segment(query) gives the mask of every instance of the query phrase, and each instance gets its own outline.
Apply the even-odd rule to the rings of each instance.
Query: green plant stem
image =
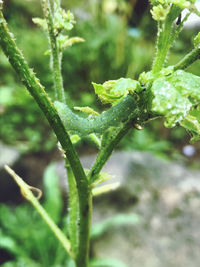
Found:
[[[107,140],[107,145],[103,146],[101,150],[99,152],[95,162],[90,171],[88,175],[88,179],[90,184],[93,184],[98,177],[99,174],[105,164],[111,155],[113,151],[116,146],[120,141],[128,132],[133,126],[134,119],[136,118],[138,114],[138,110],[136,108],[135,110],[131,117],[118,131],[115,135],[112,135],[112,133],[109,137],[108,136],[109,140]]]
[[[70,242],[63,233],[57,226],[49,216],[42,206],[40,204],[36,197],[35,197],[31,191],[31,187],[24,182],[10,167],[6,165],[5,168],[7,172],[11,175],[20,188],[21,191],[24,196],[35,208],[54,234],[60,242],[69,255],[73,258],[74,256],[71,251],[71,246]]]
[[[72,170],[69,164],[67,159],[64,161],[66,161],[65,168],[66,166],[68,180],[69,192],[69,212],[70,216],[69,221],[70,219],[69,226],[69,232],[72,249],[72,250],[75,256],[76,255],[78,246],[78,235],[77,231],[78,225],[78,208],[79,210],[78,203],[78,194],[77,190],[76,183]]]
[[[79,235],[79,241],[78,248],[77,261],[83,265],[77,265],[83,267],[87,266],[88,259],[89,241],[89,229],[91,221],[91,194],[90,190],[88,186],[88,181],[78,156],[71,142],[70,138],[63,125],[54,106],[45,91],[43,86],[42,86],[32,70],[30,69],[21,52],[17,47],[12,34],[9,31],[1,10],[0,11],[0,44],[5,54],[21,80],[35,100],[43,112],[56,135],[62,147],[69,162],[75,177],[76,181],[79,199],[79,209],[80,223],[78,231]],[[2,7],[0,4],[0,10]]]
[[[52,58],[53,68],[54,84],[56,99],[57,100],[62,102],[65,103],[65,96],[64,92],[62,75],[61,68],[62,55],[59,51],[58,47],[57,40],[54,29],[52,12],[49,0],[42,0],[42,5],[45,18],[47,22],[48,27],[48,31],[51,49]]]
[[[167,56],[169,50],[171,45],[174,40],[173,39],[172,31],[173,27],[173,23],[175,19],[178,15],[180,13],[180,9],[173,5],[172,5],[170,9],[170,11],[165,21],[158,29],[157,49],[156,56],[153,65],[152,69],[152,73],[155,74],[159,72],[163,67],[165,63]]]
[[[187,68],[189,66],[197,60],[200,59],[200,48],[198,47],[196,48],[195,48],[188,54],[179,62],[174,66],[174,70],[183,69]]]

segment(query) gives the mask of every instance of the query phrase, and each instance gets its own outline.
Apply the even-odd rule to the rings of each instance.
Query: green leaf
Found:
[[[54,20],[54,28],[56,33],[60,33],[63,30],[69,31],[73,28],[73,24],[75,24],[74,15],[69,11],[66,12],[65,10],[59,7],[57,7],[55,11]]]
[[[200,140],[200,119],[199,117],[200,111],[197,112],[199,113],[194,116],[190,114],[192,114],[196,113],[196,110],[194,110],[187,116],[186,117],[182,122],[181,120],[180,124],[181,126],[190,131],[193,135],[192,139],[191,137],[191,142],[197,141]]]
[[[10,252],[15,255],[21,255],[19,254],[23,255],[24,254],[22,249],[18,246],[17,242],[11,237],[5,235],[1,229],[0,230],[0,248]],[[10,221],[6,222],[9,223],[9,222]]]
[[[111,191],[116,190],[120,185],[120,183],[119,182],[115,182],[115,183],[108,184],[98,187],[94,188],[92,191],[92,195],[94,196],[98,196],[102,194],[107,193]]]
[[[57,39],[59,48],[59,50],[63,52],[64,50],[70,46],[73,46],[71,45],[82,42],[86,41],[82,38],[78,37],[72,37],[70,38],[66,35],[64,35],[60,34]]]
[[[70,138],[73,145],[74,143],[74,145],[78,143],[81,139],[79,135],[75,134],[73,135],[70,136]]]
[[[110,173],[104,172],[100,172],[97,178],[93,184],[92,182],[92,187],[95,187],[100,184],[112,178],[114,176],[109,174]]]
[[[57,223],[60,221],[62,209],[62,200],[61,191],[59,185],[59,178],[57,173],[56,172],[55,168],[55,164],[51,164],[45,169],[44,176],[44,184],[45,198],[44,207],[52,219]]]
[[[101,86],[101,84],[92,83],[94,87],[95,92],[103,103],[113,103],[119,100],[123,97],[129,94],[133,93],[138,90],[139,90],[140,86],[139,82],[135,80],[133,80],[129,78],[121,78],[117,80],[112,80],[104,82]]]
[[[196,135],[200,136],[200,118],[198,106],[200,103],[200,77],[184,71],[179,70],[168,76],[159,78],[154,81],[151,89],[153,93],[154,97],[152,104],[152,111],[165,117],[165,126],[170,128],[176,126],[174,125],[179,124]]]

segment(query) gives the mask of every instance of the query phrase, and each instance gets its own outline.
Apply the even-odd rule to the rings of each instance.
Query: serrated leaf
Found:
[[[64,50],[70,46],[73,46],[71,45],[78,43],[86,41],[82,38],[78,37],[74,37],[70,38],[66,35],[59,34],[58,38],[57,38],[59,49],[59,50],[63,52]]]
[[[73,38],[69,38],[63,45],[63,47],[64,49],[68,47],[73,45],[74,44],[86,41],[82,38],[78,37],[71,37]]]
[[[151,89],[153,93],[154,97],[152,104],[152,111],[165,116],[165,126],[170,128],[175,126],[178,122],[182,126],[196,135],[200,136],[200,118],[199,111],[197,108],[200,103],[200,77],[184,71],[179,70],[168,76],[159,78],[154,81]]]
[[[66,30],[69,31],[73,28],[73,24],[75,24],[74,15],[69,11],[66,12],[65,10],[59,7],[57,7],[55,11],[54,20],[54,28],[56,33],[60,33],[62,30]]]
[[[157,113],[165,116],[166,120],[165,121],[165,126],[169,128],[173,127],[179,122],[184,119],[187,114],[190,110],[192,106],[192,104],[187,98],[183,97],[173,85],[173,84],[167,81],[165,77],[157,79],[153,84],[152,87],[153,94],[155,96],[152,103],[152,110]]]
[[[138,81],[130,79],[131,78],[121,78],[117,80],[112,80],[104,82],[101,86],[101,84],[92,83],[94,87],[95,92],[103,103],[113,103],[119,100],[123,97],[129,95],[127,94],[132,93],[140,88],[140,85]]]

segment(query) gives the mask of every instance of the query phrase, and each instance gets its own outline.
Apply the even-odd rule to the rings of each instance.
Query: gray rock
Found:
[[[200,255],[199,251],[200,243],[200,230],[199,226],[200,220],[200,171],[192,171],[179,164],[168,162],[158,158],[149,153],[135,152],[117,152],[112,155],[104,170],[116,177],[107,182],[119,181],[122,185],[117,189],[109,193],[96,197],[94,201],[94,209],[93,224],[98,223],[110,217],[120,213],[128,214],[137,213],[141,219],[139,224],[133,226],[129,225],[117,226],[109,230],[99,238],[93,241],[93,256],[100,258],[114,258],[124,262],[127,266],[141,267],[183,267],[187,266],[194,267],[199,267]],[[85,168],[89,168],[94,160],[94,156],[81,158]]]

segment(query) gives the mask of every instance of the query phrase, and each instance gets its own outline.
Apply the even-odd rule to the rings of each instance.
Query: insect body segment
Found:
[[[111,107],[109,110],[105,111],[99,116],[94,117],[93,119],[83,118],[74,113],[67,105],[58,101],[55,101],[54,104],[63,123],[66,130],[71,131],[77,132],[83,135],[87,135],[91,133],[98,133],[102,134],[108,127],[113,126],[119,126],[120,123],[126,121],[131,114],[134,110],[136,106],[136,101],[130,96],[126,96],[117,104]]]

